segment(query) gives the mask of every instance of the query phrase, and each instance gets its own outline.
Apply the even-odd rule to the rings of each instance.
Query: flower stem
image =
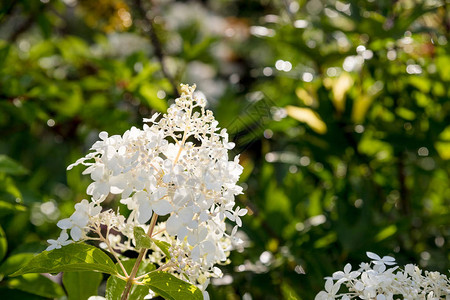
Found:
[[[129,276],[120,259],[112,247],[107,236],[108,236],[110,230],[109,226],[106,233],[106,237],[105,237],[102,235],[100,227],[96,226],[96,231],[101,241],[105,242],[110,252],[114,257],[120,266],[126,277],[128,277]]]
[[[171,262],[167,263],[154,270],[144,274],[140,276],[135,278],[137,280],[139,280],[143,278],[149,274],[154,272],[161,271],[165,269],[169,268],[173,266],[175,266],[175,264]]]
[[[141,262],[147,251],[148,250],[143,248],[140,252],[138,258],[137,258],[130,275],[128,278],[126,285],[121,297],[121,300],[128,300],[128,295],[130,291],[134,281]],[[172,168],[175,166],[184,148],[185,143],[188,137],[188,126],[186,126],[184,130],[182,139],[180,147],[176,156],[173,163]],[[149,229],[147,233],[148,237],[152,237],[153,232],[158,216],[155,212],[152,217]],[[188,112],[190,120],[192,113],[192,103]]]
[[[126,285],[121,297],[121,300],[127,300],[132,286],[139,268],[141,262],[147,251],[147,249],[143,248],[139,251],[139,255],[134,265],[130,275],[128,278]],[[151,237],[158,217],[158,215],[154,213],[152,217],[149,229],[147,233],[147,235]]]

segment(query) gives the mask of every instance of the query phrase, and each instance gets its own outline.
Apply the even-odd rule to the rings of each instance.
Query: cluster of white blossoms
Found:
[[[450,299],[450,281],[446,275],[435,272],[423,271],[414,265],[408,264],[401,268],[394,266],[396,263],[394,258],[389,256],[380,257],[376,254],[371,252],[367,252],[367,256],[373,260],[369,263],[362,263],[358,270],[352,271],[352,267],[349,263],[344,267],[344,271],[340,271],[333,273],[332,277],[326,277],[325,291],[321,291],[316,295],[315,300],[324,300],[339,299],[346,300],[353,299],[388,300],[398,299],[413,300],[427,300]],[[341,286],[347,291],[340,292]]]
[[[142,129],[133,127],[122,135],[109,136],[105,131],[99,134],[100,139],[92,147],[91,152],[68,167],[68,171],[80,163],[87,167],[82,174],[89,174],[93,181],[87,188],[87,194],[91,196],[90,201],[84,200],[74,206],[76,210],[71,217],[59,221],[58,226],[63,230],[58,240],[49,240],[48,251],[69,244],[68,230],[73,241],[93,239],[100,239],[109,251],[119,252],[134,248],[133,227],[149,228],[148,223],[152,217],[162,216],[166,221],[157,223],[152,238],[159,238],[170,244],[172,270],[182,278],[181,273],[195,282],[209,276],[221,276],[214,264],[225,261],[235,239],[234,235],[242,223],[240,218],[247,213],[247,209],[235,208],[235,196],[242,193],[242,188],[236,184],[243,169],[239,164],[238,156],[229,162],[228,151],[234,147],[234,143],[229,142],[226,129],[220,129],[211,111],[205,110],[206,100],[194,95],[195,86],[181,85],[181,95],[162,117],[157,113],[150,119],[144,119],[145,124]],[[110,195],[117,195],[130,212],[127,219],[117,211],[103,210],[102,203]],[[154,248],[149,259],[160,265],[166,264],[164,255]],[[226,233],[225,218],[237,224],[230,234]],[[108,232],[103,234],[105,226]]]

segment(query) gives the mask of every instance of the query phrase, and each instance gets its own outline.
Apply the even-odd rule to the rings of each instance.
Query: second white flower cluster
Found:
[[[352,271],[351,264],[346,264],[343,271],[334,272],[331,278],[327,276],[324,291],[319,292],[314,300],[329,300],[336,299],[347,300],[351,299],[390,300],[396,299],[415,300],[427,300],[450,299],[450,281],[446,276],[437,272],[433,272],[423,271],[416,266],[408,264],[402,268],[397,267],[394,257],[387,256],[381,257],[376,254],[371,252],[367,252],[367,256],[373,260],[369,263],[361,263],[359,269]]]

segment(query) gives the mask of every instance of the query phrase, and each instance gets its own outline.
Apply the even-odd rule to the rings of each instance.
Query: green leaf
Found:
[[[125,281],[115,276],[110,276],[107,282],[106,293],[106,299],[120,299],[121,295],[124,290],[126,283]],[[142,299],[149,294],[149,288],[145,286],[139,285],[133,285],[130,292],[129,297],[130,300],[137,299]],[[142,261],[138,270],[137,275],[138,276],[142,275],[155,269],[155,267],[153,264]],[[135,263],[136,259],[130,259],[122,262],[129,275],[132,270]],[[122,276],[124,274],[121,272]],[[116,267],[119,269],[119,266]]]
[[[60,115],[64,116],[71,117],[75,116],[80,110],[83,106],[83,97],[81,88],[75,84],[63,84],[61,83],[57,85],[52,85],[45,87],[37,87],[33,89],[34,94],[38,93],[41,97],[49,102],[49,107],[54,110]],[[32,96],[33,94],[29,95]]]
[[[167,104],[166,100],[158,98],[157,95],[158,89],[154,86],[147,83],[143,83],[139,89],[139,94],[142,99],[146,102],[149,107],[154,109],[160,112],[165,112],[167,109]]]
[[[13,252],[9,254],[4,262],[0,266],[0,277],[8,276],[18,270],[34,257],[38,253],[42,252],[46,247],[38,242],[34,242],[32,243],[23,244],[15,248]]]
[[[185,43],[183,53],[188,61],[193,61],[199,59],[201,60],[201,57],[205,57],[209,54],[208,50],[209,50],[212,44],[218,40],[216,37],[206,37],[208,38],[204,38],[201,42],[194,44],[189,44]]]
[[[3,67],[7,60],[6,60],[8,56],[9,52],[11,46],[8,44],[4,45],[1,45],[0,48],[0,68],[4,68]]]
[[[27,263],[30,260],[34,257],[34,253],[17,253],[19,254],[10,255],[0,267],[0,274],[3,276],[8,276],[13,273],[20,269],[20,267]]]
[[[155,243],[158,248],[170,259],[171,257],[169,250],[169,249],[171,245],[169,243],[162,241],[160,241],[156,239],[151,239],[151,241]]]
[[[143,281],[145,285],[164,298],[170,300],[184,300],[189,299],[196,300],[194,299],[202,300],[203,296],[202,292],[197,287],[174,276],[165,272],[158,271],[148,274]]]
[[[39,13],[37,18],[37,22],[40,28],[42,33],[45,38],[50,38],[51,35],[52,25],[51,23],[45,14],[41,13]]]
[[[129,91],[134,92],[137,88],[143,84],[148,82],[149,78],[151,78],[152,74],[156,72],[159,68],[158,64],[153,63],[149,63],[145,65],[144,65],[143,69],[135,76],[131,79],[129,84],[127,88],[128,88]]]
[[[4,232],[2,227],[0,225],[0,261],[2,261],[6,254],[7,250],[7,241],[6,236]]]
[[[13,175],[23,175],[28,173],[28,170],[21,165],[19,163],[5,155],[0,155],[0,172],[1,172]]]
[[[393,225],[388,226],[381,230],[374,238],[374,240],[378,242],[383,240],[394,235],[397,231],[397,226],[393,224]]]
[[[16,278],[12,278],[7,281],[7,286],[12,289],[16,289],[33,294],[48,298],[55,298],[60,297],[65,295],[64,291],[60,285],[45,277],[39,274],[26,274]]]
[[[24,299],[29,300],[44,300],[49,299],[44,297],[24,292],[16,289],[12,289],[8,288],[6,286],[4,287],[0,287],[0,294],[2,298],[2,299],[15,300],[20,300]]]
[[[317,248],[323,248],[331,244],[337,240],[337,234],[334,232],[330,232],[330,233],[319,239],[314,242],[314,247]]]
[[[146,248],[146,249],[150,248],[152,243],[152,239],[146,234],[143,228],[136,226],[133,231],[134,231],[134,235],[136,242],[136,250],[140,250],[142,248]]]
[[[12,214],[18,212],[22,212],[26,211],[26,207],[22,205],[19,204],[15,204],[4,201],[0,201],[0,217],[5,215]]]
[[[83,271],[81,272],[64,272],[62,281],[67,292],[69,300],[83,300],[87,299],[91,296],[98,295],[98,288],[104,276],[100,273],[91,271]]]
[[[32,258],[23,268],[11,275],[12,276],[16,276],[28,273],[56,273],[64,271],[68,272],[75,271],[94,271],[112,274],[117,274],[117,270],[112,260],[101,250],[93,246],[81,243],[75,243],[50,251],[45,251]]]
[[[5,173],[0,173],[0,194],[3,199],[8,201],[11,202],[15,201],[16,199],[23,200],[23,199],[22,195],[20,191],[17,187],[12,177],[5,175]]]

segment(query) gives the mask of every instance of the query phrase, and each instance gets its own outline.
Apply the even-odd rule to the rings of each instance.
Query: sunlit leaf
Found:
[[[393,235],[397,232],[397,226],[395,225],[391,225],[382,229],[375,237],[375,241],[381,241]]]
[[[373,101],[373,98],[368,96],[369,95],[362,95],[356,99],[353,105],[352,112],[352,121],[355,123],[363,123],[364,120],[367,112]]]
[[[449,160],[450,158],[450,142],[436,142],[435,145],[435,147],[441,158],[445,160]]]
[[[133,229],[135,241],[136,241],[136,249],[139,250],[142,248],[146,248],[146,249],[150,248],[152,244],[152,240],[145,232],[143,228],[136,226]]]
[[[157,247],[165,254],[168,259],[172,258],[171,257],[169,250],[169,249],[171,246],[170,244],[164,241],[160,241],[156,239],[151,239],[152,243],[153,241]]]
[[[45,251],[32,258],[27,264],[18,271],[10,276],[16,276],[29,273],[56,273],[64,271],[68,272],[79,271],[94,271],[112,274],[116,274],[117,272],[115,265],[111,259],[101,250],[93,246],[82,243],[73,243],[56,250],[49,251]]]
[[[332,85],[332,92],[334,97],[332,99],[334,105],[337,111],[342,113],[344,111],[345,107],[345,96],[346,94],[353,85],[354,81],[352,77],[347,73],[343,72]]]
[[[201,291],[195,286],[191,284],[179,279],[172,275],[161,271],[151,273],[143,279],[144,284],[154,291],[167,300],[199,300],[203,299],[203,295]]]
[[[295,91],[298,98],[303,101],[304,104],[308,106],[312,106],[316,101],[305,89],[298,87]]]
[[[404,107],[398,107],[395,111],[397,115],[398,115],[402,118],[406,120],[410,120],[411,121],[415,119],[416,118],[416,114],[412,111]]]
[[[289,116],[301,122],[304,122],[316,132],[320,134],[323,134],[327,132],[327,127],[318,114],[312,110],[308,108],[304,108],[288,105],[286,107],[286,111]]]

